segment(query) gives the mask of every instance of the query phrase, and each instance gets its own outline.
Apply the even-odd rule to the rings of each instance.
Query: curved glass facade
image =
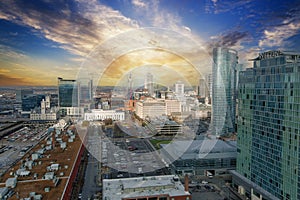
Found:
[[[213,133],[216,135],[220,135],[235,132],[235,123],[236,101],[236,82],[237,78],[236,73],[238,60],[237,51],[231,49],[218,47],[213,49],[213,70],[212,77],[213,75],[212,91],[212,115]]]

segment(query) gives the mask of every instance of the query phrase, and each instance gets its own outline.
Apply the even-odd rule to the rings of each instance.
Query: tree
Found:
[[[112,125],[113,121],[111,118],[107,118],[109,119],[104,119],[105,126],[106,125]]]

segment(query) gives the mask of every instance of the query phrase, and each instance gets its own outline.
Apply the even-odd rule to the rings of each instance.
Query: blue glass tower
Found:
[[[212,91],[212,121],[213,133],[218,136],[219,135],[235,132],[236,93],[236,81],[237,79],[236,74],[236,70],[238,59],[237,51],[231,49],[219,47],[213,49],[213,56]]]
[[[238,119],[238,142],[237,173],[234,173],[235,186],[239,188],[239,191],[244,191],[249,197],[272,200],[278,199],[291,200],[295,200],[300,199],[300,178],[299,174],[300,158],[300,62],[300,54],[276,51],[271,51],[260,54],[255,60],[253,68],[240,73]]]

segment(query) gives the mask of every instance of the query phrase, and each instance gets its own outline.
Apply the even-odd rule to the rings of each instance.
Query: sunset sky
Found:
[[[256,57],[259,52],[270,50],[290,50],[300,52],[300,0],[255,0],[181,0],[106,0],[102,1],[92,0],[0,0],[0,86],[27,85],[56,85],[58,76],[69,79],[76,79],[84,73],[103,85],[109,85],[120,84],[131,71],[138,81],[146,70],[153,72],[158,82],[171,83],[180,76],[194,84],[196,79],[212,70],[210,52],[214,46],[227,46],[239,51],[239,62],[251,67],[248,59]]]

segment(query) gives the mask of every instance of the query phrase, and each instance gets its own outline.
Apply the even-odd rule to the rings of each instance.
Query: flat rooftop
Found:
[[[71,137],[64,131],[58,136],[61,138],[62,142],[66,142],[66,148],[62,149],[59,142],[56,140],[55,144],[55,148],[50,150],[45,150],[41,157],[36,160],[33,160],[34,164],[31,169],[26,166],[26,170],[31,172],[28,176],[18,176],[17,181],[18,181],[16,187],[14,188],[15,194],[8,199],[12,200],[19,199],[29,197],[29,192],[34,192],[42,195],[42,199],[61,199],[61,198],[75,162],[82,143],[81,139],[72,126],[75,137],[72,143],[67,140]],[[32,154],[48,146],[46,139],[39,142],[34,148],[24,155],[22,159],[8,170],[1,178],[0,188],[1,187],[5,186],[5,182],[8,178],[12,178],[18,169],[23,168],[26,161],[32,161]],[[56,171],[54,171],[57,182],[53,180],[45,180],[43,176],[48,172],[47,167],[51,166],[51,164],[59,164],[60,168]],[[49,192],[45,192],[45,188],[50,188]],[[19,197],[18,199],[17,194]]]
[[[216,159],[221,158],[236,157],[237,155],[237,145],[236,141],[224,141],[216,139],[204,139],[204,140],[182,141],[173,141],[171,145],[169,144],[161,144],[162,149],[163,149],[168,152],[168,156],[175,158],[179,156],[177,155],[181,155],[179,159],[185,160],[186,159]]]
[[[190,195],[190,193],[185,191],[184,187],[177,176],[171,175],[165,175],[161,176],[137,177],[133,178],[115,179],[103,179],[103,199],[114,199],[131,198],[145,196],[156,196],[160,195],[173,196],[181,196]]]

